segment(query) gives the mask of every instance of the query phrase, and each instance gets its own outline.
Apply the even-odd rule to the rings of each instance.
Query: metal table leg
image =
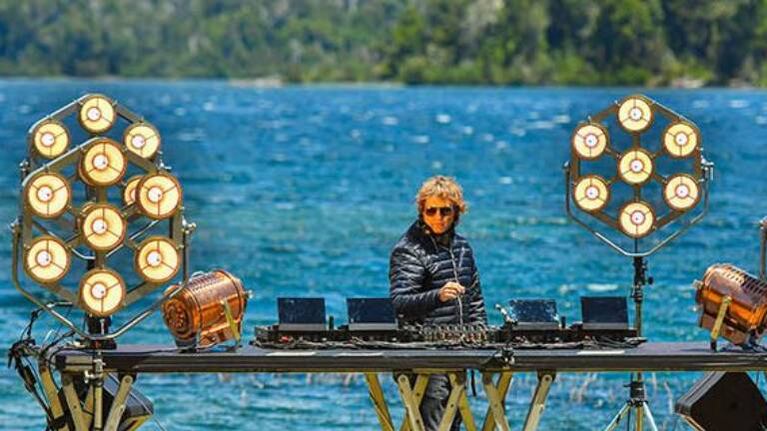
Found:
[[[466,371],[458,373],[449,373],[448,375],[451,385],[451,393],[448,402],[448,408],[451,404],[451,400],[457,399],[457,408],[461,415],[465,428],[469,431],[476,431],[477,429],[468,399],[466,387]],[[455,412],[455,407],[450,414],[450,420],[447,420],[447,408],[440,424],[440,430],[444,429],[445,431],[449,430],[452,424]]]
[[[51,412],[53,416],[52,420],[56,422],[63,419],[64,415],[64,411],[58,396],[58,389],[51,372],[50,369],[44,361],[40,359],[38,368],[40,375],[41,383],[46,396],[50,404]],[[59,426],[55,426],[54,430],[58,431],[62,430],[69,431],[69,427],[64,423]]]
[[[121,380],[117,391],[113,399],[107,419],[104,431],[116,431],[119,425],[119,422],[126,408],[126,401],[131,389],[133,382],[133,378],[130,376],[124,376]]]
[[[430,374],[426,373],[421,373],[417,375],[414,387],[413,388],[414,400],[420,413],[420,406],[424,396],[428,383]],[[412,431],[410,424],[409,417],[406,409],[406,416],[401,427],[400,426],[400,431]]]
[[[526,431],[533,431],[537,430],[545,405],[546,399],[556,374],[556,373],[552,371],[550,372],[540,372],[538,375],[538,383],[530,404],[530,407],[525,422],[523,430]]]
[[[422,398],[417,398],[406,375],[401,375],[397,377],[397,383],[399,390],[406,412],[406,423],[403,427],[409,426],[409,430],[414,431],[425,431],[422,417],[421,416],[419,407]],[[428,374],[425,379],[428,383]],[[423,376],[419,375],[419,379]]]
[[[83,418],[83,423],[86,429],[90,430],[93,422],[95,408],[94,399],[94,386],[89,384],[87,393],[85,399],[82,404]]]
[[[394,426],[385,399],[378,377],[377,373],[365,373],[366,380],[368,384],[370,398],[372,402],[383,431],[394,431]]]
[[[63,390],[69,411],[73,421],[75,429],[75,431],[85,431],[89,428],[86,427],[79,399],[76,393],[71,375],[65,374],[62,377],[62,382]]]
[[[497,428],[503,431],[509,431],[510,427],[505,412],[505,401],[513,376],[512,372],[501,372],[496,383],[493,382],[493,373],[482,373],[483,383],[488,400],[489,405],[484,420],[482,431],[491,431]]]

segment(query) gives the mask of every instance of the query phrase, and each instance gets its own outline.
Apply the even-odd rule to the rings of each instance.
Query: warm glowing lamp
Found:
[[[182,194],[181,187],[177,180],[169,174],[162,173],[151,175],[147,175],[139,182],[136,192],[136,201],[139,208],[143,214],[152,219],[164,219],[170,217],[177,211],[181,204]]]
[[[135,255],[134,264],[136,272],[145,280],[154,283],[163,283],[168,281],[176,275],[180,267],[181,260],[176,245],[170,240],[166,238],[158,236],[153,236],[143,241],[139,246]]]
[[[94,269],[86,273],[82,278],[80,284],[80,292],[79,296],[81,304],[86,311],[93,316],[102,317],[106,317],[112,315],[122,306],[126,293],[126,288],[123,280],[119,274],[111,269]]]
[[[38,124],[32,132],[32,144],[36,153],[46,158],[51,159],[55,158],[62,154],[67,148],[70,142],[70,138],[69,133],[65,127],[61,122],[53,120],[47,120]]]
[[[116,119],[115,110],[112,101],[101,95],[92,95],[84,99],[81,106],[78,117],[81,126],[90,133],[97,134],[107,131],[112,127]]]
[[[601,177],[597,175],[589,175],[581,178],[574,187],[574,198],[577,205],[585,211],[589,212],[598,211],[605,207],[609,199],[610,194],[606,181]]]
[[[127,166],[126,160],[122,150],[116,142],[105,138],[94,143],[87,149],[81,160],[80,173],[86,183],[96,186],[109,186],[115,184],[120,181],[124,174]]]
[[[44,218],[56,218],[63,214],[66,210],[70,203],[71,195],[70,185],[64,177],[55,173],[40,173],[28,181],[25,192],[26,200],[29,207],[34,214]]]
[[[663,136],[663,141],[664,147],[669,155],[675,158],[681,158],[689,156],[697,148],[699,140],[698,132],[689,124],[685,122],[678,122],[669,126],[666,130]]]
[[[651,232],[655,220],[655,216],[651,206],[647,203],[643,202],[633,202],[624,206],[619,212],[619,225],[622,231],[631,238],[640,238],[645,236]]]
[[[27,274],[35,281],[44,284],[49,284],[57,282],[66,275],[69,270],[71,262],[69,254],[63,242],[52,236],[46,235],[34,239],[25,254],[24,267]]]
[[[664,188],[664,198],[669,207],[677,211],[685,211],[694,207],[699,202],[700,194],[698,184],[692,176],[685,174],[679,174],[670,178]]]
[[[137,123],[128,127],[124,133],[123,142],[128,150],[144,158],[150,158],[156,154],[160,146],[161,140],[159,133],[153,126],[147,123]]]
[[[650,178],[653,172],[654,167],[651,156],[645,149],[632,149],[623,154],[620,159],[618,168],[620,177],[626,182],[632,185],[638,185],[647,182]]]
[[[574,133],[572,139],[572,146],[578,156],[586,160],[592,160],[598,158],[605,150],[608,144],[609,136],[604,127],[598,124],[588,123],[577,128]]]
[[[122,242],[125,236],[126,228],[126,224],[120,212],[114,207],[108,204],[91,204],[83,213],[83,218],[81,224],[81,229],[84,242],[90,247],[98,251],[107,251],[113,249]]]

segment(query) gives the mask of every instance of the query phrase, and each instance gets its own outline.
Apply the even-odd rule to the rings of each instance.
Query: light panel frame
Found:
[[[163,220],[148,219],[140,212],[135,203],[122,202],[123,193],[119,193],[120,203],[114,207],[127,226],[124,238],[111,250],[88,247],[79,228],[85,212],[94,206],[111,204],[109,190],[115,188],[125,189],[124,173],[114,184],[100,185],[85,181],[81,166],[84,155],[88,149],[107,138],[99,134],[121,127],[139,124],[152,126],[138,115],[104,95],[89,94],[71,102],[32,125],[27,133],[28,155],[20,165],[22,179],[19,216],[11,226],[13,231],[12,280],[14,286],[22,295],[80,336],[92,341],[109,340],[119,337],[157,310],[163,302],[180,291],[189,279],[189,256],[188,239],[196,227],[184,219],[184,209],[180,204],[175,212]],[[92,316],[98,317],[82,306],[79,286],[72,286],[62,280],[42,283],[30,277],[26,278],[49,293],[43,296],[23,284],[20,270],[27,256],[23,253],[40,237],[51,237],[61,243],[72,260],[84,261],[88,270],[106,269],[111,257],[121,249],[126,248],[136,251],[139,244],[151,229],[161,223],[167,227],[167,238],[178,246],[181,271],[174,272],[174,277],[181,273],[182,280],[174,291],[166,295],[161,295],[148,306],[125,318],[125,322],[109,334],[91,334],[49,305],[50,294],[83,309]],[[70,198],[63,210],[54,217],[44,218],[32,211],[26,197],[32,180],[42,174],[56,175],[64,179]],[[67,150],[51,160],[34,148],[35,132],[43,125],[54,122],[62,124],[73,115],[88,136],[79,143],[71,142]],[[164,164],[159,151],[149,157],[142,157],[126,148],[123,142],[110,141],[115,143],[125,161],[125,165],[138,172],[140,177],[162,174],[175,179],[170,173],[170,167]],[[106,112],[111,109],[114,115],[109,127],[98,130],[84,127],[80,114],[88,103],[92,103],[95,97],[99,97],[99,105]],[[136,284],[126,287],[121,309],[153,293],[166,284],[141,280]],[[86,201],[81,204],[73,202],[71,190],[76,183],[83,183],[86,191]],[[134,270],[131,264],[128,270]]]
[[[693,122],[659,103],[643,95],[634,94],[614,103],[576,126],[570,141],[570,160],[565,164],[566,208],[569,217],[622,254],[632,256],[644,256],[653,253],[701,219],[708,211],[708,183],[713,177],[713,165],[704,159],[701,132]],[[593,170],[590,163],[610,159],[615,163],[614,176],[604,176],[609,196],[613,201],[617,198],[611,189],[619,183],[627,185],[631,196],[624,202],[619,202],[617,213],[606,205],[596,210],[585,209],[576,201],[576,188],[582,179],[604,174]],[[654,219],[650,230],[639,235],[630,232],[622,226],[620,211],[632,202],[641,202],[648,205]],[[576,149],[575,138],[584,127],[599,127],[606,132],[605,147],[595,158]],[[668,183],[681,175],[695,186],[695,201],[690,204],[675,204],[666,198],[665,193]],[[631,251],[577,216],[574,210],[578,210],[606,225],[634,242]],[[637,241],[648,236],[679,219],[683,219],[681,230],[672,233],[647,250],[640,250]],[[668,174],[658,170],[659,162],[664,159],[686,162],[688,170]],[[653,183],[660,185],[661,195],[658,200],[662,207],[654,207],[647,202],[645,189]],[[647,145],[647,133],[655,129],[660,119],[665,119],[668,123],[661,133],[660,142],[652,141],[651,145]],[[630,138],[630,147],[619,151],[615,146],[611,134],[626,133]],[[628,119],[629,111],[638,107],[640,122]],[[693,212],[702,201],[704,203],[702,211],[689,218],[684,216]],[[607,122],[613,118],[618,127],[613,131]],[[630,171],[640,165],[643,169],[638,172]]]

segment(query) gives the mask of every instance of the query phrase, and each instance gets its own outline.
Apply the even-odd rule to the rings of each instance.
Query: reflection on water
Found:
[[[105,92],[155,123],[164,137],[164,158],[185,186],[186,216],[199,225],[191,246],[194,270],[223,267],[240,276],[255,295],[249,306],[244,327],[273,322],[276,317],[276,296],[318,295],[327,297],[328,313],[345,320],[344,297],[387,295],[388,252],[414,216],[413,196],[422,179],[440,172],[458,177],[472,208],[459,229],[473,241],[489,306],[513,297],[558,297],[558,310],[571,321],[578,320],[580,295],[627,294],[633,272],[632,265],[564,218],[561,165],[569,157],[568,138],[576,123],[633,90],[609,89],[516,89],[308,87],[277,89],[233,88],[222,82],[110,82],[13,80],[0,82],[0,140],[3,150],[0,156],[0,221],[10,222],[16,215],[18,202],[16,166],[25,153],[25,132],[35,120],[87,91]],[[705,334],[696,329],[691,282],[711,264],[725,260],[755,271],[758,251],[755,221],[767,212],[767,181],[763,180],[766,93],[704,89],[700,91],[650,91],[649,95],[694,120],[702,129],[707,157],[717,164],[710,214],[700,225],[648,261],[657,284],[647,289],[645,328],[653,340],[705,340]],[[141,376],[137,385],[154,401],[158,419],[169,429],[204,430],[219,427],[251,429],[256,422],[261,431],[292,429],[311,423],[313,429],[374,429],[377,423],[361,376],[263,375],[214,375]],[[625,399],[624,374],[594,376],[561,375],[554,385],[540,429],[557,430],[592,429],[609,421]],[[9,369],[0,373],[0,429],[43,429],[41,413]],[[9,346],[24,326],[31,307],[11,288],[8,271],[0,272],[0,329],[2,346]],[[671,428],[670,406],[698,374],[649,376],[648,391],[659,424]],[[533,376],[523,375],[514,381],[509,403],[513,427],[522,426],[527,400],[535,384]],[[159,316],[154,316],[122,340],[128,342],[170,343]],[[10,268],[10,233],[1,231],[0,266]],[[38,324],[39,340],[54,326],[47,318]],[[382,378],[389,400],[398,396],[390,379]],[[500,324],[501,317],[490,311],[491,323]],[[486,404],[481,392],[471,403]]]

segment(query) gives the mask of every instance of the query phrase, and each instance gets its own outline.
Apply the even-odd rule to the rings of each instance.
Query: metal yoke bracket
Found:
[[[727,294],[722,300],[717,315],[715,322],[711,330],[710,337],[710,346],[711,350],[716,351],[717,349],[717,341],[719,337],[727,310],[732,302],[732,298]]]

